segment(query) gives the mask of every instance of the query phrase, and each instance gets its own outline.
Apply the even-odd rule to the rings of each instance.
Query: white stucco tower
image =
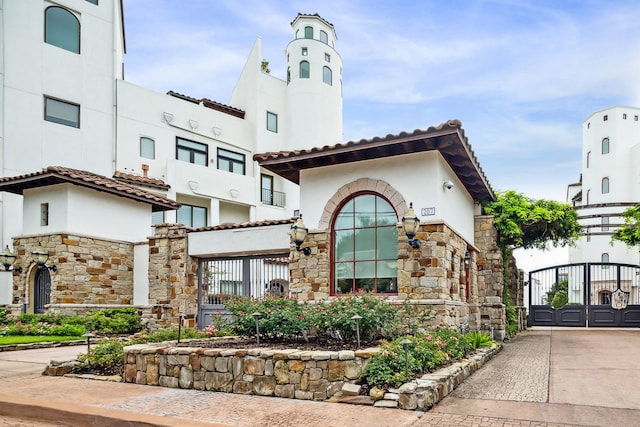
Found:
[[[342,143],[342,60],[335,48],[337,38],[333,25],[316,14],[311,15],[299,14],[291,24],[295,38],[286,47],[287,67],[287,94],[289,117],[286,124],[288,128],[288,139],[292,149],[302,149]]]
[[[640,108],[614,106],[594,113],[583,122],[582,160],[583,164],[580,182],[568,186],[567,198],[577,211],[583,235],[575,247],[569,248],[569,263],[603,262],[639,264],[638,248],[629,248],[621,242],[615,242],[611,246],[611,237],[615,229],[624,223],[620,214],[626,209],[640,202]]]

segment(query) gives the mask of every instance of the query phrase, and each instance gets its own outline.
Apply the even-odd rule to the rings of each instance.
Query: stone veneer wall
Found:
[[[164,224],[155,225],[155,235],[149,239],[149,302],[157,325],[177,325],[179,321],[179,316],[183,315],[184,326],[194,327],[198,308],[197,261],[191,258],[188,253],[188,234],[189,228],[181,224]]]
[[[86,236],[67,234],[54,234],[14,238],[17,259],[14,267],[23,267],[23,273],[14,272],[13,295],[28,301],[29,307],[33,307],[33,291],[27,284],[32,283],[37,267],[31,259],[31,252],[39,246],[44,250],[49,252],[49,260],[46,265],[56,265],[57,271],[50,271],[51,281],[51,311],[55,311],[56,304],[130,305],[133,299],[133,244],[128,242],[112,241]]]
[[[484,215],[475,217],[475,244],[479,251],[476,262],[477,270],[476,274],[481,315],[480,324],[481,329],[493,331],[494,338],[501,341],[506,335],[506,316],[505,307],[502,302],[503,284],[503,270],[502,253],[497,244],[497,231],[493,224],[493,216]]]
[[[466,328],[477,328],[480,313],[478,308],[477,283],[472,269],[470,273],[470,298],[466,302],[466,272],[464,268],[464,257],[467,250],[467,243],[443,222],[432,224],[422,224],[417,236],[423,245],[418,249],[413,249],[408,245],[406,236],[398,228],[398,293],[397,300],[410,302],[432,312],[434,316],[433,323]],[[292,297],[301,301],[320,301],[330,298],[330,275],[329,240],[327,232],[310,231],[302,247],[311,248],[311,254],[306,256],[292,248],[292,256],[290,264],[290,290]]]
[[[124,381],[128,383],[186,389],[192,389],[318,401],[329,399],[333,402],[350,402],[353,397],[358,395],[361,386],[357,385],[371,357],[378,349],[331,351],[276,350],[268,349],[221,349],[193,347],[172,347],[169,342],[155,345],[143,344],[124,348],[125,358]],[[473,354],[448,366],[422,376],[395,389],[388,390],[381,399],[375,402],[373,406],[425,411],[430,409],[499,352],[503,347],[494,345],[490,348],[480,348]],[[45,371],[50,375],[58,375],[66,372],[53,364]]]

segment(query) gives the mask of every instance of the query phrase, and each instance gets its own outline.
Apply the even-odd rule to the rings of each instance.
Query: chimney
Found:
[[[149,165],[145,164],[142,164],[142,167],[143,175],[145,178],[149,176],[148,175]]]

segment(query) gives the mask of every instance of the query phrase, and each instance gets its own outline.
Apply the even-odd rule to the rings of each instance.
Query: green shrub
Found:
[[[472,331],[465,334],[465,339],[471,349],[476,349],[480,347],[488,347],[492,346],[494,342],[491,338],[488,333],[479,331]]]
[[[552,301],[551,302],[551,307],[555,309],[558,309],[564,306],[568,303],[568,294],[566,290],[560,290],[555,293],[555,294]]]
[[[137,343],[153,342],[174,341],[178,339],[178,328],[170,327],[149,333],[145,331],[137,334],[135,336],[131,341],[130,344]],[[204,333],[192,328],[181,328],[180,335],[180,339],[203,338],[208,336]]]
[[[418,334],[414,337],[399,337],[393,341],[381,343],[381,350],[373,355],[365,370],[363,377],[369,386],[376,386],[382,388],[397,387],[410,380],[432,371],[439,366],[464,357],[468,344],[464,337],[457,330],[446,328],[438,328],[427,332]],[[404,347],[400,342],[405,338],[411,342]]]
[[[74,371],[81,372],[85,370],[98,368],[103,374],[121,374],[123,369],[124,361],[124,347],[132,343],[124,342],[114,339],[106,339],[99,342],[91,348],[90,352],[86,354],[82,354],[78,356],[78,360],[82,364],[74,368]]]
[[[117,308],[115,309],[107,309],[94,312],[87,316],[86,325],[87,329],[93,331],[106,334],[128,334],[140,331],[142,327],[140,316],[136,308]]]
[[[47,331],[46,335],[67,336],[81,336],[87,332],[84,326],[80,325],[66,324],[61,325],[54,325],[49,327]]]
[[[7,316],[6,308],[4,307],[0,307],[0,325],[4,325],[8,323],[9,319],[8,314]]]

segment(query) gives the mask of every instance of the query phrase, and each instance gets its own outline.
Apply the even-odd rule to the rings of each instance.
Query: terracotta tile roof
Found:
[[[494,199],[493,191],[466,137],[460,121],[452,120],[424,130],[415,130],[411,133],[403,132],[397,135],[388,135],[384,138],[378,137],[333,145],[302,150],[260,153],[254,155],[253,159],[263,167],[299,185],[300,170],[326,166],[428,151],[438,150],[475,200]]]
[[[163,180],[136,175],[118,171],[116,171],[113,176],[113,178],[119,181],[130,184],[135,185],[141,185],[162,190],[167,190],[171,188],[170,185],[166,184]]]
[[[161,196],[101,175],[86,171],[57,166],[49,166],[41,171],[17,176],[0,178],[0,191],[4,191],[22,195],[25,189],[42,187],[64,183],[69,183],[137,201],[153,205],[151,210],[156,211],[174,210],[180,208],[180,203]]]
[[[172,91],[168,91],[167,94],[168,95],[187,101],[192,103],[201,105],[207,108],[213,109],[239,118],[244,119],[245,115],[245,111],[205,98],[198,99]]]
[[[210,226],[197,228],[190,230],[193,231],[205,231],[222,230],[231,229],[250,228],[267,226],[287,224],[293,224],[296,220],[296,218],[290,218],[292,219],[272,220],[264,220],[252,222],[234,223],[225,223],[214,226]]]

